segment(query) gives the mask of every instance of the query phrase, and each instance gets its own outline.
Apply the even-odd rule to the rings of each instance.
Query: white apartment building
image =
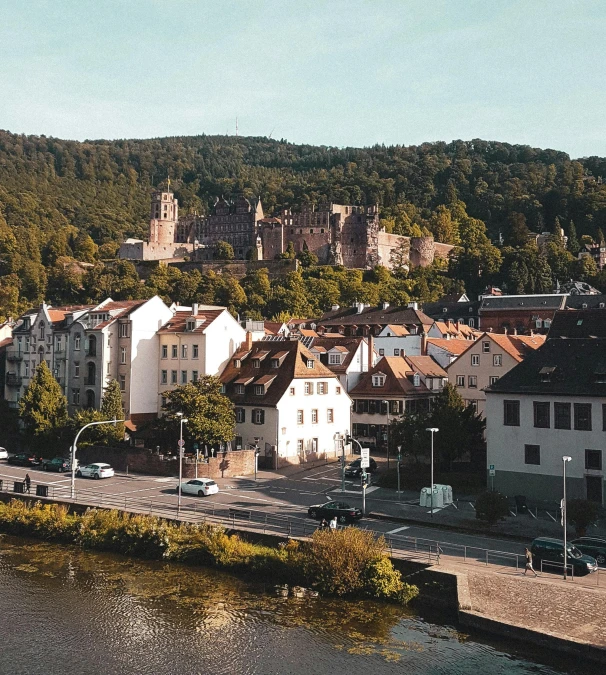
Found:
[[[156,388],[160,398],[159,403],[160,409],[166,392],[178,385],[186,384],[206,375],[219,375],[246,338],[246,331],[232,316],[225,307],[194,304],[193,307],[176,307],[175,313],[158,331],[159,342],[158,381]]]
[[[260,462],[270,469],[290,464],[297,464],[329,456],[335,457],[340,451],[343,435],[350,430],[351,400],[337,376],[324,366],[299,340],[254,342],[249,339],[231,359],[221,377],[225,392],[234,403],[236,415],[236,449],[257,446],[261,449]]]

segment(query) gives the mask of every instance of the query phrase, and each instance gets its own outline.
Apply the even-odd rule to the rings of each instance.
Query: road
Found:
[[[185,508],[199,506],[253,511],[284,517],[294,520],[307,521],[307,507],[333,498],[357,506],[363,505],[358,481],[346,480],[344,496],[341,492],[340,470],[337,465],[322,465],[313,469],[286,476],[269,472],[259,472],[258,482],[248,477],[217,479],[220,489],[218,494],[203,498],[182,495],[182,503]],[[358,525],[384,534],[396,543],[401,537],[414,538],[431,542],[439,541],[441,549],[447,554],[459,551],[459,547],[470,547],[469,555],[478,557],[478,552],[472,549],[487,549],[522,555],[524,546],[510,540],[456,532],[409,523],[403,524],[397,517],[399,506],[392,496],[393,491],[370,486],[366,501],[367,511],[380,511],[394,514],[394,519],[377,520],[372,518],[363,518]],[[77,500],[88,501],[97,494],[110,496],[117,506],[124,499],[126,504],[138,504],[143,508],[151,504],[176,510],[177,498],[176,491],[177,479],[153,476],[118,474],[112,478],[100,480],[76,478]],[[12,490],[12,481],[23,479],[28,472],[34,486],[39,483],[49,486],[49,497],[69,498],[70,474],[49,473],[38,469],[14,466],[2,461],[0,465],[0,478],[5,481],[4,489]]]

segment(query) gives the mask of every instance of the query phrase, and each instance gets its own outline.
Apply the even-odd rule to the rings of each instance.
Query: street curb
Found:
[[[400,517],[378,512],[371,512],[366,514],[367,518],[379,520],[383,520],[411,525],[418,525],[438,530],[444,530],[464,534],[474,534],[484,536],[491,536],[498,538],[506,539],[518,543],[523,543],[528,544],[529,538],[498,532],[492,532],[475,528],[467,528],[443,523],[429,522],[407,518]]]

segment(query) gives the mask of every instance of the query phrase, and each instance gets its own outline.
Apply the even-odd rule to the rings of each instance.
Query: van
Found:
[[[533,560],[535,569],[541,569],[541,561],[543,564],[542,571],[548,571],[563,570],[564,560],[564,544],[563,540],[551,538],[541,537],[535,539],[532,543],[530,549],[533,556]],[[567,541],[567,565],[572,567],[573,574],[579,576],[585,575],[597,571],[598,567],[596,560],[588,555],[584,555],[578,548],[571,543]]]

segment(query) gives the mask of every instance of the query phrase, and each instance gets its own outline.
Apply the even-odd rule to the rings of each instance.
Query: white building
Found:
[[[563,489],[563,455],[572,457],[566,468],[568,497],[584,498],[603,503],[604,483],[604,457],[606,450],[606,338],[550,337],[543,346],[530,354],[486,391],[486,413],[487,463],[495,467],[494,488],[508,495],[524,494],[530,499],[560,502]],[[576,321],[580,312],[566,311],[558,314],[569,314]]]
[[[199,377],[210,375],[219,375],[245,339],[246,331],[232,316],[225,307],[194,304],[193,307],[176,307],[175,314],[158,330],[159,342],[158,380],[157,389],[161,400],[166,392],[179,385],[197,381]]]
[[[337,376],[325,366],[298,340],[252,342],[249,338],[240,351],[234,354],[221,377],[225,392],[234,403],[236,414],[236,449],[258,445],[261,451],[260,462],[269,468],[301,463],[335,455],[340,452],[342,436],[350,429],[351,400]]]

